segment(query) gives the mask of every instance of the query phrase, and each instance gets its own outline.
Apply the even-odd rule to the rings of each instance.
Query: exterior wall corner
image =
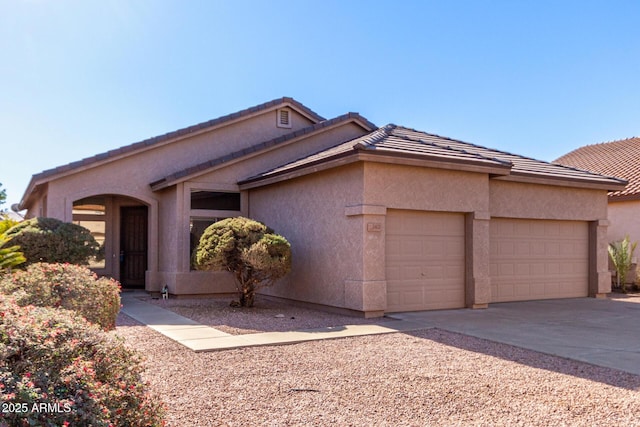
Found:
[[[465,220],[465,246],[466,268],[465,291],[465,305],[470,308],[487,305],[491,299],[490,260],[490,217],[487,212],[474,212],[466,215]]]
[[[608,241],[607,232],[608,220],[597,220],[589,222],[589,296],[596,297],[611,292],[611,276],[608,265]]]
[[[345,308],[367,313],[373,312],[376,313],[383,312],[386,307],[386,281],[382,280],[376,281],[366,281],[348,280],[344,282],[345,296]]]

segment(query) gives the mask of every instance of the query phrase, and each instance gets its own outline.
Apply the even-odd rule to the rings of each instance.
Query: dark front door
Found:
[[[147,221],[148,215],[146,206],[139,206],[137,207],[122,207],[121,210],[120,275],[120,281],[123,287],[130,288],[145,288],[145,273],[147,269]]]

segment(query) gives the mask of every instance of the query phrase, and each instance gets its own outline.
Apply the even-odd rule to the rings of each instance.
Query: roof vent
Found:
[[[291,113],[289,109],[278,109],[277,112],[277,127],[284,128],[292,128],[291,119]]]

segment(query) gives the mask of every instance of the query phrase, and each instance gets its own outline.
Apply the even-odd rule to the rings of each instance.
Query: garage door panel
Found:
[[[555,298],[580,297],[588,295],[588,227],[587,222],[569,221],[498,219],[493,218],[490,227],[490,271],[492,286],[492,302],[498,302]]]
[[[413,211],[389,210],[387,214],[386,231],[387,312],[408,311],[464,307],[464,215],[459,214]]]

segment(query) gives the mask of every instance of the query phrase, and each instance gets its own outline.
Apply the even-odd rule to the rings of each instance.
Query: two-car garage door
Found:
[[[588,295],[588,227],[587,222],[492,218],[490,225],[490,258],[491,302],[500,302],[556,298],[583,297]],[[456,308],[465,307],[465,214],[398,210],[388,210],[386,221],[387,312]]]

